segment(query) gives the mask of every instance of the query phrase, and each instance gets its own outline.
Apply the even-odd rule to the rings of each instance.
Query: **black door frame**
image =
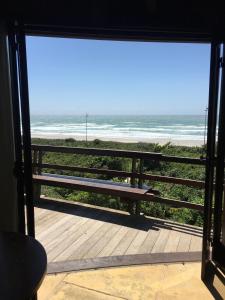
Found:
[[[219,84],[220,72],[220,43],[216,41],[211,43],[210,71],[209,86],[208,114],[207,135],[206,163],[205,176],[205,190],[204,213],[203,238],[202,257],[202,270],[201,275],[203,280],[204,280],[207,272],[206,269],[211,257],[210,250],[212,239],[212,211],[214,192],[214,177],[215,173],[214,171],[216,156],[216,131],[217,123],[218,101]]]
[[[44,33],[47,28],[38,28],[20,25],[17,24],[12,26],[9,42],[11,51],[11,60],[13,79],[13,92],[15,108],[14,114],[15,130],[18,134],[17,139],[17,148],[22,142],[23,151],[24,165],[22,165],[22,151],[18,154],[16,167],[18,180],[24,183],[26,198],[22,197],[22,190],[18,188],[18,192],[20,204],[20,209],[19,209],[21,221],[20,228],[24,232],[24,214],[23,207],[25,202],[27,210],[27,233],[32,236],[35,236],[34,212],[32,184],[32,166],[31,147],[30,122],[28,84],[26,49],[26,41],[25,37],[26,31],[35,33],[36,28],[38,35],[42,30],[44,35],[49,35]],[[204,219],[204,228],[202,262],[202,279],[204,279],[208,262],[211,260],[210,248],[213,239],[213,246],[218,245],[218,233],[220,228],[216,218],[214,218],[214,233],[217,233],[212,238],[212,221],[214,189],[214,180],[215,172],[214,168],[216,165],[216,186],[214,215],[220,215],[221,206],[220,202],[221,198],[221,191],[222,165],[221,163],[224,157],[223,148],[225,141],[222,134],[225,129],[225,122],[221,116],[225,116],[225,104],[222,103],[225,101],[225,79],[221,85],[221,96],[220,107],[221,115],[219,125],[218,155],[215,158],[215,149],[216,145],[215,138],[216,134],[218,93],[219,87],[220,49],[220,40],[212,41],[211,46],[210,80],[209,91],[208,118],[207,144],[206,167],[206,179]],[[94,38],[83,31],[82,33],[74,29],[56,28],[55,35],[63,37],[68,36],[73,37]],[[120,31],[120,39],[127,40],[139,40],[138,35],[133,36],[129,36]],[[152,40],[171,41],[166,34],[156,38],[154,33]],[[141,36],[140,40],[151,41],[151,34],[146,32]],[[182,35],[173,36],[174,41],[182,41]],[[97,35],[97,38],[108,39],[105,30],[103,35]],[[212,258],[216,259],[218,257],[217,252],[214,247]],[[111,30],[109,34],[109,39],[113,39],[112,36],[117,34]],[[22,135],[18,123],[22,120]]]
[[[18,209],[18,230],[22,233],[26,233],[35,238],[34,210],[33,197],[32,172],[32,159],[31,146],[30,123],[29,95],[28,88],[27,60],[26,51],[26,45],[25,32],[22,25],[9,24],[9,37],[8,41],[9,45],[9,51],[12,95],[13,113],[14,125],[15,147],[16,162],[15,160],[15,175],[17,179]]]
[[[225,70],[224,66],[225,48],[223,44],[223,53],[221,58],[220,63],[222,70],[221,80],[220,101],[219,115],[218,124],[218,131],[217,154],[216,165],[215,188],[215,195],[214,214],[213,233],[212,256],[212,260],[214,261],[225,270],[225,245],[223,245],[221,240],[222,232],[222,214],[224,195],[224,170],[225,162],[224,164],[225,158]]]

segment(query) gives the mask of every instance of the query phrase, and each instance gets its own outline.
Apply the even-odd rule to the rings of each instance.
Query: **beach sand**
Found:
[[[134,138],[106,138],[103,136],[98,136],[98,137],[89,135],[91,136],[88,136],[88,141],[92,141],[96,139],[98,139],[104,141],[110,141],[128,143],[137,143],[141,142],[146,143],[158,143],[159,145],[163,145],[169,142],[173,145],[186,146],[192,147],[195,146],[202,146],[205,142],[201,140],[179,140],[167,138],[140,138],[142,139]],[[52,135],[42,134],[44,135],[36,134],[32,134],[32,138],[54,139],[63,139],[72,138],[79,141],[84,140],[87,138],[85,136],[67,135],[66,134],[60,135],[61,134]]]

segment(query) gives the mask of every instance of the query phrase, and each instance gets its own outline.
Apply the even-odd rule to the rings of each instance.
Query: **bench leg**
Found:
[[[120,198],[120,200],[126,203],[127,211],[128,213],[129,211],[130,215],[134,215],[135,213],[135,206],[136,208],[135,203],[132,199],[126,198]]]
[[[135,208],[135,213],[136,215],[140,215],[140,201],[135,201],[135,205],[136,203]]]
[[[134,210],[135,206],[134,208],[134,202],[129,199],[127,205],[128,203],[128,212],[132,215],[134,215]]]

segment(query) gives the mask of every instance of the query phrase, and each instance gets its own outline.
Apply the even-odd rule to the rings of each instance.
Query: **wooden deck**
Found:
[[[43,245],[47,251],[48,259],[48,263],[67,262],[110,257],[128,257],[132,262],[132,257],[143,255],[156,254],[181,253],[186,254],[196,253],[200,254],[202,241],[202,232],[201,228],[148,217],[140,217],[130,216],[125,212],[102,208],[94,206],[81,204],[71,204],[49,200],[41,200],[35,209],[36,231],[36,237]]]

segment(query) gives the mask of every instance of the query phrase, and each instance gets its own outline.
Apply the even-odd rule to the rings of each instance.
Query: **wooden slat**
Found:
[[[52,248],[53,250],[54,248],[57,243],[58,238],[68,229],[75,220],[74,221],[74,216],[70,215],[67,215],[64,223],[58,228],[57,227],[57,231],[50,232],[52,233],[41,240],[45,246],[48,250],[48,252],[50,252]],[[77,218],[77,222],[79,219],[80,218]]]
[[[117,255],[124,255],[129,247],[133,240],[136,236],[138,234],[138,230],[133,229],[129,229],[125,236],[124,237],[113,251],[111,254],[112,256]]]
[[[151,253],[157,239],[160,232],[160,230],[152,228],[153,229],[150,229],[146,237],[146,238],[140,246],[139,249],[139,253],[142,254],[147,253]]]
[[[163,155],[160,153],[145,152],[121,150],[111,149],[89,148],[75,147],[55,146],[45,145],[36,145],[32,144],[32,150],[40,150],[44,152],[64,153],[71,154],[81,154],[85,155],[102,156],[120,157],[133,158],[144,158],[148,159],[152,158],[156,159],[156,157],[160,157]]]
[[[169,230],[161,229],[157,239],[153,248],[151,252],[152,253],[159,253],[164,252],[164,249],[168,240],[169,235],[170,231]]]
[[[141,245],[144,241],[146,239],[147,233],[146,231],[139,231],[138,233],[128,248],[125,253],[125,255],[136,254],[138,254],[139,250],[139,249]]]
[[[165,253],[176,252],[177,250],[177,246],[178,248],[179,241],[181,237],[181,233],[178,232],[180,231],[171,230],[169,234],[169,236],[166,244],[164,250]]]
[[[35,209],[35,221],[37,222],[40,218],[42,216],[45,214],[45,210],[44,209],[36,208]]]
[[[57,211],[47,210],[43,210],[44,212],[44,214],[40,215],[34,220],[38,222],[38,225],[43,224],[44,224],[53,218],[59,215]]]
[[[67,231],[59,237],[60,238],[55,239],[55,247],[48,251],[49,259],[49,260],[53,261],[57,261],[62,260],[64,259],[59,258],[69,249],[71,249],[71,244],[72,246],[75,242],[77,240],[83,235],[84,235],[87,230],[96,223],[92,220],[88,219],[80,219],[80,222],[76,223],[75,224],[70,226]]]
[[[73,228],[74,225],[77,226],[86,222],[89,220],[89,216],[91,215],[91,212],[88,213],[87,212],[85,217],[81,217],[79,214],[79,211],[77,211],[77,216],[76,214],[68,215],[69,214],[63,213],[59,213],[62,217],[66,214],[67,218],[55,232],[51,232],[50,238],[48,239],[53,241],[47,246],[52,245],[54,246],[54,243],[59,244],[59,241],[62,239],[66,239],[68,233],[71,233],[71,228]],[[72,231],[73,235],[74,233],[74,231]],[[69,219],[68,218],[69,215]]]
[[[60,214],[60,219],[51,226],[47,228],[40,230],[40,232],[38,232],[36,237],[41,241],[42,239],[46,238],[51,239],[51,233],[57,231],[62,225],[63,227],[63,223],[67,222],[67,215],[61,216]],[[38,222],[37,223],[38,225]]]
[[[73,255],[73,254],[76,250],[78,248],[83,244],[102,226],[103,226],[103,222],[97,221],[93,221],[91,227],[89,223],[89,225],[85,233],[83,232],[84,233],[79,232],[80,236],[75,238],[74,240],[58,257],[57,258],[58,261],[63,260],[69,260],[69,257]]]
[[[99,257],[110,256],[111,254],[118,245],[123,238],[124,238],[127,233],[129,229],[128,227],[121,226],[119,230],[110,240],[102,250],[98,253],[97,257]]]
[[[191,240],[189,251],[191,252],[194,251],[202,251],[202,238],[201,238],[197,236],[192,235]]]
[[[36,145],[32,144],[32,150],[40,150],[44,152],[64,153],[73,154],[80,154],[98,156],[124,157],[128,158],[149,159],[165,161],[171,162],[184,163],[201,165],[205,165],[205,159],[198,158],[180,157],[174,156],[164,155],[161,153],[150,152],[132,151],[124,150],[108,149],[92,148],[70,147],[60,146],[40,145]]]
[[[181,235],[177,249],[177,252],[188,252],[189,250],[192,236],[189,234],[181,234]]]
[[[89,238],[87,242],[81,245],[75,250],[73,252],[69,259],[78,259],[83,257],[84,258],[91,257],[99,255],[98,254],[102,249],[105,245],[105,241],[107,240],[111,233],[112,232],[114,232],[114,227],[116,232],[117,231],[119,230],[120,226],[115,224],[113,224],[121,218],[117,216],[113,218],[113,223],[109,221],[111,221],[109,216],[106,216],[105,221],[98,231],[97,229],[97,231],[94,235]]]
[[[109,230],[106,231],[106,232],[98,241],[93,247],[91,247],[87,253],[83,255],[83,258],[88,259],[86,258],[98,257],[98,255],[102,250],[111,240],[119,230],[120,228],[120,226],[116,225],[112,225]]]
[[[44,214],[45,210],[37,207],[35,209],[35,218],[37,219],[40,215]]]
[[[85,231],[93,224],[92,220],[90,220],[86,218],[80,218],[78,221],[71,224],[70,227],[55,240],[55,246],[51,249],[53,250],[48,251],[48,256],[49,260],[53,260],[72,244],[73,242],[83,234],[85,234]]]
[[[100,251],[98,247],[96,251],[96,245],[99,241],[101,244],[101,240],[104,239],[104,235],[108,232],[110,231],[110,230],[113,226],[113,224],[109,223],[105,223],[83,244],[73,252],[73,253],[69,258],[70,260],[84,258],[96,257],[99,251]]]
[[[185,208],[194,209],[199,211],[203,211],[204,210],[204,206],[202,205],[189,202],[182,201],[178,200],[161,197],[160,197],[156,195],[152,195],[148,193],[147,193],[143,195],[144,196],[139,198],[144,201],[149,201],[161,203],[180,208],[184,207]]]
[[[201,188],[202,190],[205,186],[205,181],[187,179],[185,178],[181,178],[166,176],[157,175],[149,174],[143,174],[138,176],[138,177],[146,180],[150,180],[160,182],[175,184],[183,185],[196,188]]]
[[[53,214],[49,216],[44,222],[42,221],[38,222],[36,228],[36,234],[37,234],[42,231],[42,232],[47,229],[50,228],[59,221],[61,220],[62,216],[58,214]]]

